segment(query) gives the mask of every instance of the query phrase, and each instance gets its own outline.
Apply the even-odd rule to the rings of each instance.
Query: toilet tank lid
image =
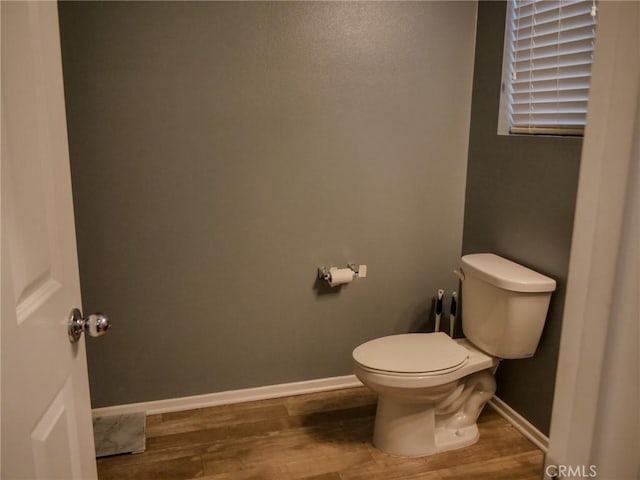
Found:
[[[462,265],[462,269],[465,275],[471,274],[491,284],[504,289],[517,292],[550,292],[555,290],[557,282],[553,279],[521,265],[491,253],[477,253],[463,256],[461,260]]]

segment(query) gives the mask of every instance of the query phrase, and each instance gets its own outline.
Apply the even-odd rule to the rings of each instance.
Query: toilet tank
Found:
[[[468,340],[490,355],[501,358],[513,359],[533,356],[538,345],[545,321],[551,295],[557,286],[555,280],[509,260],[490,253],[464,255],[461,260],[461,269],[463,278],[461,298],[463,331]]]

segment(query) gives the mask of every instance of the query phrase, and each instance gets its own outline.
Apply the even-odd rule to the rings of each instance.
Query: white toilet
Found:
[[[484,253],[462,256],[460,271],[462,280],[462,324],[466,339],[452,339],[442,332],[394,335],[375,339],[358,346],[353,352],[354,373],[368,387],[379,394],[373,442],[378,449],[393,455],[404,456],[422,456],[464,447],[475,443],[479,437],[476,421],[484,405],[495,393],[494,373],[501,358],[513,359],[533,356],[541,336],[552,291],[556,288],[555,280],[496,255]]]

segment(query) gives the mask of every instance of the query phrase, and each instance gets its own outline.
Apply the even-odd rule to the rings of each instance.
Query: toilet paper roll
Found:
[[[354,272],[349,268],[337,269],[339,268],[330,268],[329,273],[329,280],[328,280],[330,287],[333,287],[344,284],[349,283],[353,280]]]

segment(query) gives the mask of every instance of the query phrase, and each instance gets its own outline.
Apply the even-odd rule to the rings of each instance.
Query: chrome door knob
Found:
[[[94,337],[98,337],[104,335],[110,327],[110,322],[107,316],[101,313],[96,313],[88,315],[88,317],[83,318],[80,309],[74,308],[70,313],[68,324],[68,335],[71,343],[76,343],[80,338],[82,332],[86,332],[87,335]]]

